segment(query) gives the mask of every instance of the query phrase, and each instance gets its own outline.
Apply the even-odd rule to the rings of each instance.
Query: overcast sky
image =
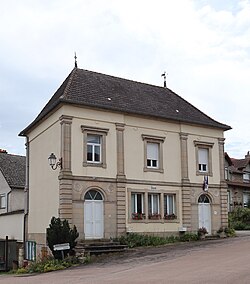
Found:
[[[231,157],[242,158],[250,148],[250,128],[249,124],[250,88],[250,0],[142,0],[4,0],[0,0],[0,132],[0,147],[11,153],[25,155],[25,139],[17,136],[29,123],[31,123],[74,67],[74,52],[77,52],[78,67],[85,69],[156,85],[163,85],[162,72],[167,71],[167,87],[172,90],[217,121],[230,125],[233,129],[225,133],[226,140],[225,149]]]

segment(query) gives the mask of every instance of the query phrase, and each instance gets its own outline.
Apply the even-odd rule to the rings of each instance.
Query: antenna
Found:
[[[164,71],[164,73],[160,76],[164,77],[164,88],[166,88],[166,71]]]
[[[75,61],[75,68],[79,68],[77,66],[77,60],[76,51],[75,53],[75,57],[74,55]]]

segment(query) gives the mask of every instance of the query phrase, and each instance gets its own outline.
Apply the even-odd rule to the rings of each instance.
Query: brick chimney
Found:
[[[250,158],[250,150],[249,152],[248,150],[247,155],[245,155],[246,160],[248,158]]]
[[[7,155],[7,151],[3,149],[0,149],[0,153],[6,153]]]

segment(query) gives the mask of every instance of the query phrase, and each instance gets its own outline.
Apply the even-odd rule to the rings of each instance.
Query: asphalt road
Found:
[[[121,284],[126,283],[183,283],[214,283],[239,284],[250,283],[250,236],[241,236],[241,237],[219,240],[203,241],[191,243],[178,244],[155,248],[137,249],[121,255],[117,255],[107,258],[102,258],[90,264],[66,270],[28,276],[0,275],[0,283],[9,284],[38,284],[42,283],[57,284],[76,284],[80,283],[97,284],[116,283]]]

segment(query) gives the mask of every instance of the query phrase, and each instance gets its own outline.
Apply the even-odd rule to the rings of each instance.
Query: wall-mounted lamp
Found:
[[[62,169],[62,159],[61,157],[57,163],[57,159],[54,153],[51,153],[48,159],[49,163],[49,164],[53,170],[56,170],[59,165],[60,169]]]

